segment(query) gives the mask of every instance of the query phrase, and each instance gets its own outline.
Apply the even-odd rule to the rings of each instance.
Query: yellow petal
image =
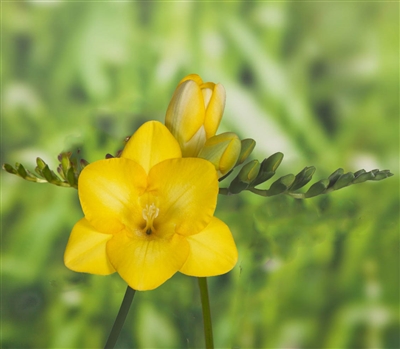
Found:
[[[188,75],[181,80],[178,85],[179,85],[185,81],[189,80],[193,80],[194,81],[199,85],[201,85],[203,82],[201,78],[198,74],[190,74]]]
[[[112,237],[112,235],[99,233],[92,225],[84,218],[75,224],[70,236],[64,255],[64,262],[67,267],[73,271],[90,273],[92,274],[107,275],[115,272],[114,268],[111,264],[106,253],[106,244]]]
[[[237,261],[238,256],[236,246],[231,233],[227,225],[219,219],[214,217],[208,226],[198,234],[187,237],[187,240],[190,246],[190,252],[188,257],[180,272],[191,276],[203,277],[219,275],[226,273],[234,267]]]
[[[193,136],[203,124],[205,115],[205,109],[203,95],[198,84],[190,79],[180,84],[175,91],[167,110],[166,114],[165,123],[166,127],[170,130],[173,135],[178,141],[182,148],[186,142],[190,140]]]
[[[81,205],[86,218],[94,228],[100,232],[112,234],[121,230],[126,226],[136,226],[142,222],[142,208],[139,204],[139,196],[143,194],[147,184],[147,177],[142,167],[132,160],[120,158],[112,158],[114,159],[101,160],[90,164],[84,168],[79,177],[78,189]]]
[[[216,84],[214,88],[213,93],[207,107],[206,111],[204,124],[207,137],[207,139],[215,135],[221,121],[225,107],[226,95],[224,87],[220,84]]]
[[[149,121],[142,125],[133,135],[129,140],[122,152],[121,157],[133,160],[142,166],[146,173],[156,164],[164,160],[172,158],[181,158],[181,152],[179,144],[173,136],[164,125],[156,121]]]
[[[169,239],[159,239],[152,236],[143,238],[130,236],[124,232],[115,235],[107,244],[107,253],[113,266],[124,280],[128,283],[130,287],[136,290],[150,290],[159,286],[174,275],[183,265],[189,252],[189,248],[185,238],[176,234]]]
[[[163,235],[169,235],[175,232],[182,235],[188,235],[197,233],[203,229],[210,221],[215,210],[218,192],[218,183],[217,174],[213,165],[209,162],[205,160],[196,158],[184,158],[182,159],[174,159],[165,161],[157,165],[150,170],[148,179],[149,183],[147,191],[149,197],[159,209],[158,217],[154,221],[157,233]],[[158,227],[162,228],[164,232],[159,232]],[[153,202],[148,202],[149,205]]]
[[[206,135],[204,127],[204,125],[202,125],[199,129],[189,141],[184,144],[182,151],[182,156],[185,157],[197,157],[200,151],[206,142]]]

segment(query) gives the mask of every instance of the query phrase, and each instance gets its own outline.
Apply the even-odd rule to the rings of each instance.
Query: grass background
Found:
[[[199,73],[205,81],[221,82],[227,90],[226,111],[219,132],[230,130],[258,141],[254,157],[260,160],[279,150],[285,154],[278,176],[312,165],[317,166],[316,180],[324,178],[339,167],[351,172],[361,169],[391,169],[395,176],[382,182],[361,184],[321,197],[299,202],[288,197],[259,198],[250,193],[220,198],[216,215],[230,225],[239,249],[239,263],[229,274],[209,280],[216,348],[399,348],[399,128],[399,2],[290,1],[250,2],[85,1],[67,2],[2,1],[2,114],[1,147],[2,163],[20,162],[32,170],[38,155],[54,167],[59,152],[78,148],[90,163],[120,149],[125,136],[132,134],[142,122],[153,119],[161,121],[178,80],[190,73]],[[71,228],[82,215],[75,190],[26,182],[1,171],[2,348],[100,348],[105,342],[126,288],[118,275],[104,277],[73,273],[63,266],[62,256]],[[178,274],[156,290],[137,294],[117,348],[203,348],[201,310],[196,280]]]

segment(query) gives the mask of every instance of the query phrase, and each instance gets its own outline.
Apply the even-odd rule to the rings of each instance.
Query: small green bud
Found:
[[[347,173],[342,175],[337,179],[337,180],[333,186],[333,190],[337,190],[346,186],[350,185],[355,178],[354,174],[350,172]]]
[[[236,194],[237,194],[244,190],[248,188],[249,184],[241,181],[238,176],[234,178],[234,179],[230,184],[228,189],[229,191],[229,193]]]
[[[37,165],[37,166],[40,171],[44,169],[47,165],[41,158],[37,157],[36,161]]]
[[[353,181],[352,183],[355,184],[362,183],[368,180],[373,180],[375,176],[370,172],[364,172],[366,173],[362,173],[357,176],[356,177]]]
[[[393,176],[393,174],[388,170],[384,170],[382,171],[378,171],[380,172],[376,174],[374,180],[380,180]]]
[[[293,183],[290,188],[291,191],[297,190],[307,184],[312,178],[315,172],[316,168],[312,166],[310,167],[306,167],[296,175],[295,179]]]
[[[22,164],[18,163],[16,163],[16,170],[19,176],[20,176],[25,179],[28,175],[27,172]]]
[[[273,183],[268,191],[268,196],[272,196],[284,193],[291,186],[295,180],[295,176],[293,174],[289,174],[287,175],[282,177]]]
[[[332,187],[336,182],[339,178],[341,176],[344,174],[344,170],[341,168],[340,168],[335,171],[328,177],[329,183],[329,187]]]
[[[62,153],[61,156],[61,167],[65,177],[67,177],[68,170],[70,169],[71,165],[70,159],[71,153]]]
[[[9,173],[13,174],[17,174],[17,172],[10,164],[4,163],[3,165],[3,169]]]
[[[241,151],[236,164],[235,166],[242,164],[248,157],[251,153],[255,147],[256,143],[254,140],[249,138],[250,139],[247,139],[241,140]]]
[[[70,169],[69,167],[67,174],[66,179],[69,184],[73,187],[77,185],[77,181],[74,169],[71,167]]]
[[[367,172],[363,169],[359,170],[354,173],[354,175],[356,178],[360,176],[361,174],[365,174]]]
[[[329,180],[327,179],[323,179],[313,184],[308,190],[305,194],[304,197],[307,198],[313,197],[321,194],[325,192],[329,184]]]
[[[256,178],[259,172],[261,166],[258,160],[253,160],[248,163],[242,167],[238,175],[240,181],[249,184]]]
[[[275,173],[276,170],[279,166],[282,160],[284,155],[279,152],[272,155],[268,158],[263,160],[261,164],[259,173],[257,177],[254,181],[252,185],[255,186],[264,182],[271,178]]]

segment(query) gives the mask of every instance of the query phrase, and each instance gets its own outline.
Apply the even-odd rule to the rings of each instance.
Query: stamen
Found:
[[[146,206],[142,211],[142,216],[146,222],[146,226],[145,226],[144,230],[146,233],[146,235],[151,235],[154,229],[153,224],[153,220],[158,217],[159,212],[159,208],[156,207],[154,203],[150,205],[146,204]]]
[[[146,207],[143,209],[142,214],[143,217],[146,221],[155,219],[158,216],[159,212],[159,208],[156,207],[154,203],[153,202],[150,206],[147,204],[146,203]]]

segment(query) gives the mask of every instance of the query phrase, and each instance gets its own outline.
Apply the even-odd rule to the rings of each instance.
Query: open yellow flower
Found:
[[[225,104],[225,89],[221,84],[217,84],[210,82],[204,83],[198,74],[191,74],[182,79],[179,83],[175,91],[167,110],[165,120],[165,124],[172,134],[177,140],[182,150],[183,157],[196,157],[201,149],[204,145],[207,139],[215,135],[223,115]]]
[[[212,276],[225,273],[233,268],[237,260],[237,250],[229,228],[224,223],[214,216],[218,192],[218,181],[215,169],[208,161],[196,158],[181,158],[181,151],[179,145],[165,126],[158,122],[148,122],[138,129],[128,142],[120,158],[101,160],[88,165],[80,174],[78,189],[81,204],[85,217],[74,226],[64,256],[65,265],[74,271],[105,275],[117,272],[133,289],[140,290],[154,289],[178,272],[193,276]]]

